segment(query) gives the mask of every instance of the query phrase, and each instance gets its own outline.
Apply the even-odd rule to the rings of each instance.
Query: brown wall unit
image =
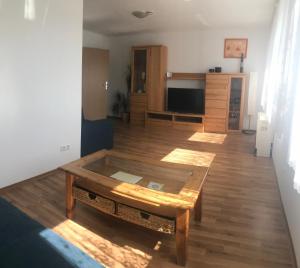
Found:
[[[237,131],[242,129],[243,121],[244,93],[245,89],[246,75],[237,73],[209,73],[205,75],[205,79],[206,84],[205,91],[205,123],[201,121],[201,126],[191,122],[180,122],[172,114],[172,120],[167,120],[157,118],[153,118],[153,112],[166,116],[165,107],[166,78],[167,66],[167,48],[164,46],[142,46],[142,47],[132,47],[132,77],[131,100],[131,123],[137,125],[145,126],[145,117],[147,121],[147,125],[173,126],[198,130],[204,127],[205,132],[210,132],[225,133],[229,131]],[[173,73],[172,80],[202,80],[204,77],[202,73]]]
[[[133,124],[144,125],[145,121],[145,113],[146,109],[161,112],[165,110],[165,93],[166,83],[167,61],[167,47],[163,46],[145,46],[141,47],[132,47],[132,77],[131,100],[131,123]]]

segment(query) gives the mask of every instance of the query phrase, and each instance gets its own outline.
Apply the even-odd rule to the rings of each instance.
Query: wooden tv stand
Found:
[[[178,129],[192,130],[194,131],[203,132],[204,130],[204,123],[205,117],[204,115],[190,114],[179,113],[169,112],[160,112],[147,110],[145,114],[145,122],[146,126],[167,127],[172,127]]]

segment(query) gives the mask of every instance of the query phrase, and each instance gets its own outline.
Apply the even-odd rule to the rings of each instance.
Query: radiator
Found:
[[[257,127],[256,138],[256,155],[259,156],[266,157],[270,157],[271,153],[272,137],[271,132],[271,128],[268,121],[266,116],[265,113],[258,113]]]

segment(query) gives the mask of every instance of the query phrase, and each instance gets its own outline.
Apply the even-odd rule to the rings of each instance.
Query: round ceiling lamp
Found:
[[[133,11],[132,14],[134,16],[137,18],[141,19],[144,18],[148,17],[148,16],[153,14],[153,12],[149,11]]]

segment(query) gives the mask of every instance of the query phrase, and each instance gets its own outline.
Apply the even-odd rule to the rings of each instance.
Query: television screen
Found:
[[[205,113],[204,108],[204,91],[203,89],[181,88],[168,88],[168,111],[173,112],[184,113],[203,114]]]

